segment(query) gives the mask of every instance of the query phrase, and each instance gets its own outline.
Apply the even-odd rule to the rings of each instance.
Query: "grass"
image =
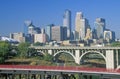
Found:
[[[46,61],[41,59],[37,57],[34,57],[30,58],[23,58],[25,59],[15,58],[9,59],[5,61],[5,64],[11,64],[24,65],[56,65],[52,62]]]

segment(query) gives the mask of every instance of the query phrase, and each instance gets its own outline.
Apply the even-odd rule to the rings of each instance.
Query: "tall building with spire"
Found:
[[[76,40],[84,40],[84,39],[86,35],[87,28],[89,27],[88,20],[84,18],[83,17],[83,13],[81,12],[77,12],[76,15],[75,22],[75,26],[76,36]]]
[[[26,38],[27,42],[33,43],[34,41],[34,35],[37,34],[41,33],[41,29],[40,28],[33,25],[32,21],[28,20],[27,19],[24,23],[25,27],[24,25],[24,31]]]
[[[67,39],[71,39],[71,11],[67,9],[66,9],[63,16],[63,27],[67,27]]]

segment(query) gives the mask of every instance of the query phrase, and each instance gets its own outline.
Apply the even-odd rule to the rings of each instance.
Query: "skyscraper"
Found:
[[[100,39],[102,38],[102,40],[104,36],[105,24],[105,19],[101,18],[97,18],[95,22],[96,30],[97,34],[97,38]]]
[[[48,24],[45,30],[45,32],[47,36],[47,40],[48,42],[52,40],[52,28],[54,25],[55,24],[50,24],[49,26]]]
[[[71,39],[71,11],[67,9],[66,9],[63,16],[63,26],[66,27],[67,27],[67,39]]]
[[[83,19],[83,15],[82,12],[77,12],[76,15],[75,22],[75,26],[76,36],[76,40],[84,40],[86,33],[87,27],[89,27],[88,20],[84,18]]]

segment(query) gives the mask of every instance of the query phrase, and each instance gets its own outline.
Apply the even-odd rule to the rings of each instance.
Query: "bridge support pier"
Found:
[[[5,78],[3,77],[5,76],[1,76],[0,79],[7,79],[12,79],[12,75],[8,74],[7,75],[6,73]]]
[[[48,50],[48,52],[51,56],[52,54],[52,50]]]
[[[79,79],[92,79],[92,75],[79,75]]]
[[[90,75],[90,79],[92,79],[92,75]]]
[[[44,79],[43,75],[41,73],[40,75],[40,79]]]
[[[83,75],[83,78],[86,79],[87,79],[87,75]]]
[[[80,51],[79,50],[75,50],[75,63],[80,64],[79,59],[80,55]]]
[[[8,74],[8,79],[12,79],[12,74]]]
[[[115,68],[115,64],[114,61],[115,63],[115,58],[114,51],[112,50],[106,50],[106,68],[109,69],[114,69]]]
[[[18,74],[17,77],[17,79],[22,79],[22,74]]]

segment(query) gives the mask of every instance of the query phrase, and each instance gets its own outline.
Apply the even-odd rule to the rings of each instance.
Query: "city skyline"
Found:
[[[98,17],[106,19],[106,27],[114,31],[115,31],[117,39],[118,38],[120,38],[120,31],[119,27],[120,25],[119,20],[120,22],[119,13],[120,15],[120,10],[118,10],[118,9],[120,2],[120,1],[106,0],[107,1],[102,0],[96,1],[83,1],[85,0],[78,1],[74,1],[70,0],[68,1],[60,0],[62,1],[48,0],[42,0],[38,1],[28,0],[24,1],[20,0],[18,1],[14,0],[14,1],[5,0],[1,0],[0,3],[1,8],[0,6],[1,11],[0,16],[0,24],[1,28],[0,31],[0,35],[9,35],[9,33],[19,32],[23,32],[24,30],[24,21],[27,20],[32,20],[34,25],[41,28],[45,28],[48,24],[63,25],[63,15],[65,10],[68,9],[71,11],[72,15],[72,29],[76,28],[75,27],[75,16],[76,12],[83,12],[84,16],[89,20],[89,23],[92,28],[95,28],[94,23],[96,18],[98,18]]]

